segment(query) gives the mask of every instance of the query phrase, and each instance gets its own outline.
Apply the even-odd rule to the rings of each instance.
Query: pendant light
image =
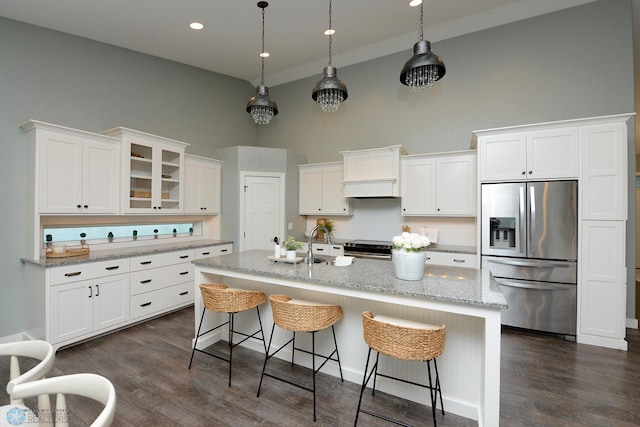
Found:
[[[429,89],[446,74],[446,69],[442,59],[431,51],[431,43],[423,38],[423,5],[420,1],[420,26],[419,41],[413,46],[413,56],[403,66],[400,76],[400,81],[403,85],[407,85],[415,92],[421,92]],[[413,6],[416,5],[415,0],[409,4]]]
[[[331,19],[332,15],[332,0],[329,0],[329,28],[323,33],[329,36],[329,59],[328,66],[323,69],[323,77],[314,87],[312,93],[313,100],[319,103],[323,111],[328,112],[335,112],[343,101],[348,98],[347,88],[343,82],[337,78],[337,69],[332,64],[331,60],[332,36],[335,32],[333,28]]]
[[[265,8],[268,6],[268,2],[264,1],[259,1],[256,5],[262,9],[262,49],[260,54],[261,60],[261,82],[256,88],[256,95],[249,99],[246,107],[246,111],[251,114],[256,124],[268,124],[274,116],[278,114],[277,104],[269,97],[269,89],[264,83],[264,59],[270,55],[264,49]]]

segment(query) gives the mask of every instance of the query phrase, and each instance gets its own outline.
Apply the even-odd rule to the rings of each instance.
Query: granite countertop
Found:
[[[64,258],[50,258],[42,257],[38,259],[21,258],[22,263],[29,263],[38,265],[44,268],[72,265],[126,258],[170,252],[178,250],[193,249],[202,247],[228,244],[232,244],[232,241],[224,240],[202,239],[189,242],[154,244],[146,246],[140,246],[124,249],[104,250],[91,252],[87,255]]]
[[[378,292],[433,300],[451,303],[465,304],[490,308],[507,308],[507,301],[488,270],[482,270],[458,267],[426,266],[424,279],[420,281],[406,281],[395,278],[392,262],[385,260],[355,259],[351,266],[343,267],[330,266],[325,264],[316,264],[309,266],[303,262],[296,264],[270,261],[267,257],[271,255],[271,251],[261,250],[249,251],[216,256],[193,261],[196,266],[269,277],[286,280],[334,286],[349,289]]]
[[[427,247],[425,251],[436,252],[458,253],[469,254],[473,254],[473,255],[477,254],[476,246],[452,245],[433,243]]]

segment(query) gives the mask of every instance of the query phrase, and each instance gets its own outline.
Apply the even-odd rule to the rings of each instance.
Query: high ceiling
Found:
[[[261,13],[254,0],[0,0],[0,16],[95,40],[247,80],[255,85],[260,81]],[[328,0],[271,0],[265,12],[265,50],[272,55],[265,60],[265,84],[273,86],[313,75],[319,76],[328,59],[328,37],[322,34],[328,26]],[[410,7],[407,0],[332,0],[332,24],[336,31],[332,45],[332,63],[338,68],[397,52],[410,50],[418,38],[419,8]],[[426,0],[424,4],[424,36],[433,43],[433,50],[438,54],[437,41],[594,1],[589,0]],[[201,31],[190,30],[189,24],[194,21],[202,22],[205,26]]]

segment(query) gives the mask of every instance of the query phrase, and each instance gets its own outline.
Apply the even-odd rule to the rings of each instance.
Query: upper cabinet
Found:
[[[184,203],[184,213],[189,214],[193,214],[210,215],[219,214],[220,210],[221,176],[221,161],[190,155],[185,155],[185,171],[184,186],[185,190]]]
[[[188,144],[157,136],[125,128],[119,127],[104,132],[108,135],[120,138],[122,142],[122,213],[158,214],[176,214],[183,213],[184,189],[183,181],[184,155],[185,149]]]
[[[577,178],[579,174],[580,149],[579,140],[579,133],[575,127],[561,127],[552,129],[521,131],[511,130],[503,133],[499,130],[478,132],[480,180],[484,182],[497,181],[531,180]]]
[[[462,152],[427,155],[413,155],[401,157],[401,205],[402,215],[411,216],[475,216],[476,198],[476,157],[475,152],[466,151]]]
[[[352,215],[352,204],[350,199],[344,197],[343,178],[344,174],[342,161],[341,162],[329,163],[302,165],[299,166],[299,215]]]
[[[43,214],[118,214],[118,209],[120,150],[120,142],[116,139],[100,135],[36,121],[30,121],[21,127],[26,131],[29,144],[29,162],[34,162],[33,175],[35,192],[34,211]]]

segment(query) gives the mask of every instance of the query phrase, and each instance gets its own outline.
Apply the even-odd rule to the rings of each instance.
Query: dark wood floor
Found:
[[[192,370],[187,369],[193,332],[193,308],[188,308],[140,325],[66,349],[58,351],[53,375],[81,372],[94,372],[107,376],[114,384],[119,398],[115,426],[236,426],[259,425],[288,426],[310,425],[321,426],[347,426],[353,424],[359,389],[358,385],[321,374],[318,378],[318,422],[312,422],[311,393],[266,378],[260,398],[255,397],[263,358],[259,353],[240,348],[235,351],[233,388],[227,388],[227,364],[209,356],[196,354]],[[501,426],[640,426],[640,336],[637,330],[628,330],[629,351],[625,352],[578,344],[556,337],[505,328],[502,337],[501,405]],[[367,396],[366,405],[378,411],[386,411],[415,425],[432,425],[430,408],[378,393],[375,397]],[[70,400],[72,425],[87,425],[98,407]],[[439,426],[474,426],[478,423],[450,414],[437,416]],[[361,426],[389,425],[366,415],[361,415]],[[6,378],[7,362],[4,357],[0,362],[0,378]],[[6,403],[6,393],[1,389],[0,396]],[[286,371],[288,364],[278,361]],[[304,375],[306,369],[296,368]]]

